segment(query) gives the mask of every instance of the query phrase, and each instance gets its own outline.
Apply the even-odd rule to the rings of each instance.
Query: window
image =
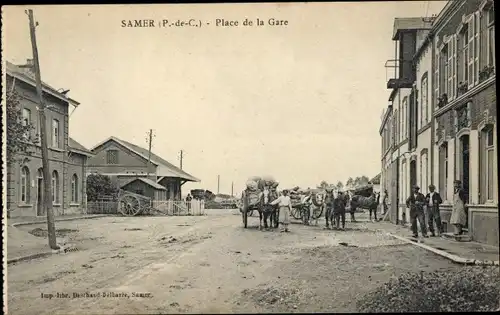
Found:
[[[22,113],[22,125],[25,126],[30,126],[32,123],[31,116],[31,112],[29,109],[25,108],[23,108]],[[27,130],[23,137],[27,140],[28,140],[32,137],[30,137],[30,132],[28,131]]]
[[[425,151],[421,153],[420,160],[420,185],[421,189],[427,189],[428,185],[428,155],[426,151]]]
[[[462,74],[463,74],[462,78],[462,82],[468,82],[468,68],[469,56],[468,33],[469,33],[467,28],[466,26],[464,30],[461,34],[462,50],[462,61],[461,68],[463,69]]]
[[[57,119],[53,119],[52,124],[52,145],[53,147],[58,148],[60,147],[60,125],[58,120]]]
[[[30,183],[31,182],[30,178],[30,174],[29,170],[27,166],[23,166],[21,169],[20,178],[20,202],[25,204],[30,202]]]
[[[399,139],[398,136],[398,117],[399,113],[398,110],[395,110],[393,116],[392,125],[393,125],[392,129],[393,135],[392,139],[393,141],[393,145],[396,146],[396,143],[397,145]]]
[[[78,203],[78,178],[76,174],[75,173],[72,177],[71,184],[71,193],[72,191],[71,198],[71,202],[74,203]]]
[[[58,173],[57,171],[53,171],[52,176],[52,200],[54,204],[58,204],[60,199],[59,198],[59,180]]]
[[[439,95],[440,87],[439,81],[440,77],[439,73],[440,65],[439,52],[437,49],[436,53],[435,58],[436,65],[435,66],[434,75],[433,84],[435,87],[434,94],[434,98],[435,104],[438,104],[439,103],[440,93]]]
[[[108,150],[107,153],[107,164],[118,164],[118,150]]]
[[[421,106],[420,123],[420,127],[422,127],[428,123],[428,80],[427,73],[425,73],[422,78],[421,83]]]
[[[449,69],[450,61],[448,48],[449,50],[448,44],[445,44],[442,48],[440,52],[440,62],[441,66],[440,70],[441,74],[440,76],[441,81],[439,85],[440,89],[439,94],[442,95],[446,93],[447,93],[448,89]]]
[[[445,200],[447,199],[447,192],[448,170],[448,148],[447,143],[445,143],[440,146],[439,151],[439,170],[438,168],[439,174],[439,191],[444,201]]]
[[[464,73],[469,88],[473,87],[478,81],[479,77],[479,48],[480,50],[479,40],[480,20],[478,11],[469,17],[467,24],[467,31],[466,33],[467,37],[464,36],[464,40],[467,39],[467,57],[464,53],[464,64],[467,68],[466,77]]]
[[[480,195],[482,203],[494,200],[495,178],[494,164],[495,162],[495,149],[494,134],[492,126],[489,126],[484,128],[481,132],[480,147],[480,152],[479,152],[481,160],[480,169],[480,176],[481,180],[480,187]]]
[[[494,10],[492,6],[487,12],[487,23],[488,27],[487,32],[487,62],[488,66],[492,66],[495,67],[495,30],[494,21],[495,23]]]

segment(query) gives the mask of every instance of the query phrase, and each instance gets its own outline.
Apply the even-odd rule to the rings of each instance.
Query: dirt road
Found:
[[[292,224],[290,233],[257,230],[258,218],[249,218],[250,227],[243,230],[240,217],[227,210],[210,210],[209,216],[200,217],[140,217],[134,218],[112,217],[91,220],[60,222],[57,227],[78,250],[47,258],[18,263],[8,267],[8,314],[56,314],[191,313],[266,312],[356,312],[356,297],[379,286],[391,277],[407,271],[450,269],[458,267],[425,251],[390,238],[384,234],[368,230],[370,223],[350,224],[347,231],[332,231]],[[22,227],[26,232],[46,227],[41,225]]]

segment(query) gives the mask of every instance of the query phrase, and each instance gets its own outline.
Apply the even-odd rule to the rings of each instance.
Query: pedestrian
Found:
[[[466,200],[465,192],[462,188],[461,181],[456,179],[454,183],[454,188],[453,207],[451,216],[450,220],[450,224],[454,225],[455,229],[454,235],[463,235],[463,228],[467,222],[467,218],[465,210]]]
[[[340,229],[340,220],[342,223],[342,230],[345,230],[345,224],[346,200],[344,196],[342,191],[338,191],[337,195],[334,201],[334,205],[333,209],[334,213],[334,217],[335,225],[337,229]]]
[[[186,197],[186,201],[188,212],[189,213],[190,213],[191,205],[192,197],[188,192],[188,195]]]
[[[382,204],[383,208],[382,206],[383,211],[382,215],[385,215],[386,211],[387,213],[388,208],[387,204],[388,192],[386,188],[384,191],[384,196],[382,202]]]
[[[413,188],[413,194],[406,200],[406,204],[407,208],[410,208],[410,214],[411,226],[413,234],[412,237],[418,238],[418,231],[417,220],[420,225],[422,236],[426,238],[428,237],[426,229],[425,219],[424,214],[424,210],[423,208],[426,202],[424,195],[420,193],[420,189],[416,184]]]
[[[333,208],[335,199],[334,196],[333,189],[325,189],[325,195],[324,199],[323,206],[325,210],[325,216],[326,224],[325,229],[330,229],[330,222],[332,225],[334,224],[333,219],[333,213],[334,215]]]
[[[426,196],[427,209],[428,225],[429,231],[431,232],[431,236],[436,236],[434,228],[434,221],[437,228],[438,235],[441,235],[443,232],[442,224],[440,214],[440,207],[439,205],[443,202],[441,197],[439,193],[435,191],[435,187],[432,183],[429,187],[429,192]]]
[[[281,226],[281,232],[289,232],[288,227],[288,226],[290,222],[290,214],[292,206],[292,203],[290,198],[288,194],[288,190],[283,190],[282,195],[275,200],[271,202],[271,205],[278,205],[279,209],[279,223]]]
[[[309,225],[311,201],[311,192],[309,189],[302,198],[301,201],[301,208],[303,223],[305,225]]]

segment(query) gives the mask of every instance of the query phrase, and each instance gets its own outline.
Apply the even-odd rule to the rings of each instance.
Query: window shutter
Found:
[[[434,94],[435,92],[435,98],[436,108],[437,106],[439,96],[440,98],[439,91],[439,72],[440,66],[439,49],[436,49],[436,55],[435,62],[436,60],[435,71],[435,79],[434,77],[435,82],[433,82],[435,89]]]
[[[448,64],[447,69],[447,83],[446,92],[448,96],[448,100],[453,98],[453,92],[452,94],[453,89],[452,85],[453,73],[453,37],[450,37],[450,38],[447,45],[447,55],[448,61],[447,59]]]
[[[477,84],[479,81],[479,66],[480,44],[480,14],[481,13],[477,12],[474,15],[474,65],[474,69],[475,83]]]
[[[475,25],[474,21],[475,19],[475,15],[472,15],[469,20],[468,25],[468,59],[467,63],[468,67],[468,77],[467,79],[469,88],[473,87],[475,79],[474,62],[475,46],[474,48],[475,29]]]
[[[457,35],[453,35],[452,40],[452,45],[453,49],[452,54],[453,55],[452,60],[452,75],[453,73],[452,80],[452,94],[451,92],[452,97],[456,97],[457,95]]]

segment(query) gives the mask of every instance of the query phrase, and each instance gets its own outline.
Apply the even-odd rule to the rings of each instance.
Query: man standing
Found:
[[[308,189],[303,197],[302,196],[301,203],[301,207],[303,223],[305,225],[309,225],[311,200],[311,191],[309,190]]]
[[[458,236],[463,234],[463,228],[467,222],[467,215],[465,209],[467,202],[465,193],[463,189],[462,190],[462,185],[460,180],[455,180],[454,185],[454,193],[452,215],[451,213],[450,223],[455,227],[455,231],[454,235]]]
[[[187,198],[186,196],[186,201],[188,212],[189,213],[190,213],[191,207],[192,196],[188,193]]]
[[[382,203],[382,208],[383,212],[382,215],[385,215],[386,211],[387,213],[388,208],[387,204],[388,192],[386,188],[384,191],[384,195]]]
[[[426,202],[425,196],[419,192],[420,188],[416,184],[413,188],[413,194],[406,200],[406,204],[407,208],[410,208],[410,214],[411,226],[414,238],[418,238],[418,233],[417,218],[420,225],[422,236],[427,238],[428,236],[427,234],[423,208]]]
[[[430,233],[431,231],[431,236],[436,236],[434,229],[434,223],[435,221],[438,232],[438,235],[441,235],[443,232],[439,205],[443,202],[441,197],[439,193],[435,191],[435,186],[431,184],[429,187],[429,192],[426,196],[428,223]]]
[[[338,190],[337,196],[334,201],[334,209],[333,207],[335,223],[337,229],[340,229],[340,222],[342,222],[342,230],[346,229],[345,228],[345,223],[346,201],[344,196],[342,192]]]

